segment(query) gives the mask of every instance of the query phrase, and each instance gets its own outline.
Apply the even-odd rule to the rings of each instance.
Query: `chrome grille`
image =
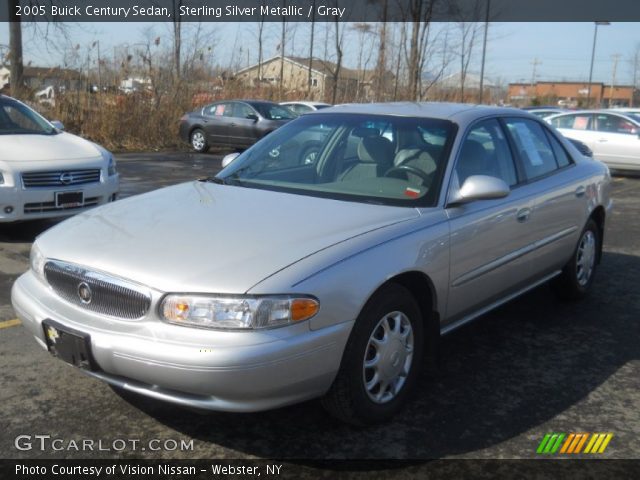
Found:
[[[83,206],[73,207],[56,206],[55,202],[44,202],[28,203],[24,205],[24,213],[29,214],[44,213],[58,211],[62,211],[78,209],[82,209],[98,205],[99,197],[91,197],[85,199]]]
[[[141,318],[148,312],[151,302],[150,294],[143,292],[140,286],[112,276],[87,270],[79,266],[63,262],[50,260],[45,264],[44,271],[48,283],[58,295],[67,301],[79,307],[102,314],[130,320]],[[81,290],[87,286],[90,292],[89,301],[85,298],[81,300]]]
[[[80,185],[92,183],[96,183],[100,181],[100,169],[85,169],[81,170],[47,171],[22,173],[22,181],[24,188],[45,187],[61,187],[73,185]]]

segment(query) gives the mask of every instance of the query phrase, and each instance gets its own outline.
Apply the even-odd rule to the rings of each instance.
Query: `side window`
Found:
[[[11,123],[21,129],[28,130],[33,130],[37,131],[41,129],[38,124],[30,118],[26,117],[23,113],[16,109],[8,105],[3,107],[4,117],[10,121],[7,123]]]
[[[580,114],[572,114],[570,115],[565,115],[552,119],[551,123],[554,127],[559,128],[579,130],[587,130],[591,129],[591,115]]]
[[[224,113],[226,106],[226,104],[218,103],[219,104],[214,104],[207,106],[204,110],[204,114],[207,116],[222,116]]]
[[[636,135],[638,132],[638,128],[631,122],[621,117],[615,115],[599,114],[596,117],[596,129],[601,132],[614,133],[618,133]]]
[[[500,178],[511,187],[517,184],[517,177],[514,163],[509,146],[503,131],[497,120],[493,119],[477,124],[468,134],[462,145],[455,170],[457,174],[460,186],[471,175],[486,175]]]
[[[247,105],[240,103],[235,103],[234,106],[233,111],[233,115],[234,117],[247,119],[251,115],[256,115],[256,113]]]
[[[519,157],[521,158],[527,178],[532,179],[545,175],[557,169],[558,167],[552,147],[543,130],[543,127],[536,122],[530,120],[517,118],[519,119],[508,119],[506,122],[507,127],[517,149]]]
[[[559,141],[549,132],[547,131],[547,135],[548,139],[551,144],[556,160],[560,168],[565,167],[573,163],[566,151]]]

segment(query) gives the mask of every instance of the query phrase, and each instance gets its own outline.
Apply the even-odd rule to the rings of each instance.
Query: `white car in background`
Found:
[[[69,216],[93,207],[114,201],[119,190],[119,178],[112,154],[100,146],[77,136],[62,131],[62,125],[58,122],[51,123],[23,103],[9,97],[0,95],[0,223]]]
[[[622,170],[640,170],[640,119],[631,114],[606,110],[587,110],[554,115],[544,119],[555,127],[567,138],[579,140],[587,145],[593,152],[594,158],[605,163],[613,169]]]
[[[286,102],[282,102],[279,104],[285,106],[298,115],[315,111],[330,107],[331,105],[326,103],[309,101],[290,101]]]

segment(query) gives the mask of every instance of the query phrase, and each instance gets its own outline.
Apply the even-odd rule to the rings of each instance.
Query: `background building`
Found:
[[[548,82],[542,81],[534,84],[526,83],[510,83],[508,90],[508,102],[517,106],[538,105],[555,105],[573,107],[583,107],[634,106],[639,103],[639,91],[631,85],[616,85],[612,87],[601,83],[591,83],[590,93],[588,82]]]

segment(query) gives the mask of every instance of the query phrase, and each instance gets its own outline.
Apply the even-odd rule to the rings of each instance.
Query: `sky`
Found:
[[[531,23],[490,23],[485,74],[489,80],[505,82],[531,82],[535,63],[535,77],[537,81],[588,80],[594,29],[594,23]],[[614,64],[614,55],[619,55],[616,71],[616,84],[630,84],[632,80],[632,69],[630,59],[640,45],[640,23],[613,23],[598,27],[598,32],[593,75],[593,81],[611,83]],[[69,36],[72,42],[84,48],[98,40],[102,52],[112,52],[115,45],[141,43],[150,33],[170,40],[170,24],[136,23],[78,23],[69,25]],[[216,62],[224,66],[237,59],[239,48],[243,47],[241,66],[257,61],[256,25],[252,23],[218,23],[205,24],[205,28],[215,37],[214,56]],[[27,31],[23,37],[26,62],[39,66],[53,66],[62,64],[62,55],[54,48],[46,48],[46,43]],[[293,52],[289,49],[286,53],[304,56],[308,44],[308,25],[299,24],[295,31]],[[355,68],[359,51],[355,37],[352,33],[345,43],[345,66]],[[279,24],[275,23],[269,26],[270,32],[266,42],[265,57],[276,54]],[[0,49],[8,44],[8,23],[0,23]],[[478,72],[481,55],[481,41],[472,55],[474,60],[469,70]],[[449,66],[449,73],[455,73],[457,64]],[[315,52],[320,53],[321,49],[319,45]]]

